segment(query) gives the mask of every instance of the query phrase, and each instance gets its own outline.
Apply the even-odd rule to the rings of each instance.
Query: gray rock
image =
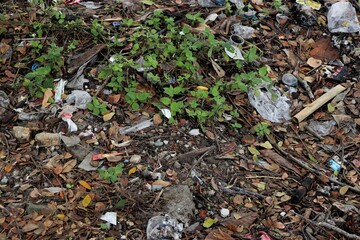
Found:
[[[31,130],[29,128],[20,126],[14,126],[12,130],[15,138],[20,142],[22,143],[24,142],[28,142],[30,140]]]
[[[80,143],[71,147],[67,147],[66,150],[72,154],[73,158],[77,159],[77,160],[81,161],[87,156],[90,151],[89,145],[86,143],[82,141]]]
[[[65,145],[67,147],[72,147],[80,143],[81,140],[80,139],[78,136],[71,136],[69,137],[61,135],[61,137],[60,137],[62,141]]]
[[[36,212],[42,215],[48,216],[53,214],[57,211],[56,210],[54,207],[50,207],[46,205],[42,205],[38,204],[28,203],[26,210],[27,213],[30,214],[34,212]]]
[[[60,144],[60,139],[59,134],[55,133],[51,133],[44,132],[36,134],[35,139],[38,142],[42,145],[47,146],[55,146]]]
[[[164,211],[168,213],[173,217],[183,222],[187,227],[189,224],[192,216],[195,209],[195,205],[192,199],[193,199],[192,193],[187,185],[177,185],[168,188],[164,190],[163,197],[167,201],[164,206]]]

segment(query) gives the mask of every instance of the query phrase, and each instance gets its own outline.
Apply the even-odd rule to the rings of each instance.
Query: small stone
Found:
[[[222,208],[220,211],[220,213],[221,217],[225,218],[229,216],[230,212],[230,210],[225,208]]]
[[[200,130],[198,129],[193,129],[188,133],[192,136],[198,136],[200,134]]]
[[[160,191],[163,187],[160,185],[151,185],[151,190],[154,191]]]
[[[43,132],[44,133],[40,133],[35,136],[35,140],[41,144],[41,145],[48,146],[52,146],[59,145],[60,143],[60,141],[59,134],[55,133],[51,133]]]
[[[181,168],[181,164],[177,161],[175,161],[173,165],[175,167],[173,168],[180,169]]]
[[[282,76],[282,82],[287,85],[292,87],[296,87],[298,84],[298,80],[293,74],[287,73]]]
[[[130,162],[133,163],[139,163],[141,160],[141,156],[139,155],[133,155],[132,157],[131,155]]]
[[[13,128],[13,132],[14,136],[18,141],[22,143],[24,142],[28,142],[30,139],[31,130],[29,128],[25,127],[18,126],[14,126]]]
[[[164,140],[163,142],[166,146],[169,142],[168,140]]]
[[[72,136],[68,137],[63,135],[60,136],[62,137],[60,137],[63,142],[64,143],[66,147],[72,147],[80,143],[81,140],[80,139],[78,136]]]
[[[159,138],[154,144],[154,146],[159,147],[160,147],[164,144]]]

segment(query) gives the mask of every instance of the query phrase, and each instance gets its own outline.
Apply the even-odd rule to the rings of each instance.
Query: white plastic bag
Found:
[[[351,33],[360,31],[360,27],[355,8],[354,8],[350,2],[338,2],[334,4],[333,4],[330,9],[327,16],[329,30],[333,33],[340,32],[347,33]]]

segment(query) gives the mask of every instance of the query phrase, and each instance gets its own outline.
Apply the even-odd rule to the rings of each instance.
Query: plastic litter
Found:
[[[329,160],[330,168],[334,170],[334,171],[338,173],[341,169],[341,164],[339,160],[339,157],[335,155],[332,159]]]
[[[169,216],[170,215],[166,215],[164,216],[155,216],[150,219],[149,219],[146,232],[147,232],[147,239],[150,240],[168,239],[179,240],[181,239],[181,237],[183,229],[183,224],[178,222],[177,219],[175,219]]]
[[[89,80],[85,78],[83,74],[81,74],[81,75],[74,79],[69,83],[66,86],[66,88],[73,89],[82,90],[86,87],[83,86],[90,81]]]
[[[113,225],[117,225],[117,213],[115,212],[106,212],[105,214],[100,217],[100,219],[105,221]]]
[[[230,212],[230,210],[226,208],[222,208],[220,211],[220,213],[221,217],[225,218],[229,216]]]
[[[237,46],[233,45],[231,45],[232,47],[232,49],[229,49],[225,47],[225,51],[228,56],[233,59],[238,60],[244,60],[244,56],[243,58],[241,51]]]
[[[241,25],[240,23],[237,23],[233,25],[232,26],[231,34],[235,34],[244,39],[250,39],[254,37],[255,35],[255,29],[251,27]]]
[[[296,87],[298,84],[298,80],[293,74],[287,73],[282,76],[282,82],[287,85],[292,87]]]
[[[62,98],[61,97],[64,93],[65,86],[67,82],[67,81],[60,78],[59,79],[55,79],[54,82],[56,86],[55,87],[55,94],[54,98],[55,102],[60,103],[62,102]]]
[[[129,127],[124,127],[119,129],[119,133],[121,134],[125,134],[133,132],[136,132],[149,127],[153,126],[153,120],[151,119],[147,120],[145,120],[133,126]]]
[[[239,35],[238,34],[234,34],[230,36],[230,42],[235,45],[242,45],[244,43],[244,39]]]
[[[79,2],[80,5],[84,6],[89,9],[95,10],[96,9],[101,8],[101,6],[99,5],[94,5],[96,4],[92,1],[88,1],[86,2]]]
[[[170,119],[172,116],[171,111],[168,109],[161,109],[162,114],[167,118]]]
[[[352,33],[360,31],[360,27],[355,8],[354,8],[350,2],[337,2],[332,5],[327,15],[328,24],[328,28],[330,32],[335,33],[339,32],[346,33]]]
[[[200,134],[200,130],[198,129],[191,129],[193,130],[189,131],[189,135],[194,136],[198,136]]]
[[[198,0],[198,4],[202,7],[215,7],[224,6],[225,2],[224,0]]]
[[[249,90],[248,96],[250,104],[253,106],[262,117],[272,122],[280,123],[291,119],[290,114],[290,110],[291,102],[286,96],[282,95],[278,89],[274,87],[270,88],[275,95],[274,97],[270,91],[265,88],[258,89],[259,94],[256,93],[256,90],[252,89]]]
[[[321,6],[321,4],[315,1],[311,0],[296,0],[296,4],[297,2],[298,4],[307,6],[315,10],[320,10]]]
[[[296,17],[299,24],[304,27],[311,27],[316,24],[317,19],[317,15],[313,7],[310,6],[305,4],[296,4],[296,10],[297,12]]]
[[[311,121],[309,125],[310,128],[320,136],[326,136],[330,134],[334,128],[334,127],[336,124],[337,123],[333,120],[328,120],[330,121]]]
[[[82,109],[86,109],[87,107],[86,105],[92,101],[92,97],[91,96],[88,92],[81,90],[74,90],[67,96],[66,100],[68,104],[70,104],[74,103],[76,108]]]
[[[10,102],[10,100],[8,96],[4,91],[0,90],[0,107],[5,108],[7,108],[9,106]]]
[[[71,118],[74,111],[76,111],[76,107],[68,105],[67,105],[65,106],[64,106],[62,111],[60,112],[59,117],[68,124],[68,131],[71,132],[77,131],[78,129],[77,125],[73,122]]]

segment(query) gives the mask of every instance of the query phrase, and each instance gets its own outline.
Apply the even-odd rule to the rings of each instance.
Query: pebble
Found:
[[[292,87],[296,87],[298,84],[298,80],[293,74],[287,73],[282,76],[282,82],[287,85]]]
[[[222,208],[220,211],[220,213],[221,217],[225,218],[229,216],[230,212],[230,210],[225,208]]]
[[[139,155],[133,155],[132,157],[131,155],[130,162],[133,163],[139,163],[141,160],[141,156]]]
[[[188,133],[192,136],[198,136],[200,134],[200,130],[198,129],[193,129]]]
[[[59,134],[55,133],[51,133],[43,132],[44,133],[40,133],[36,134],[35,139],[38,142],[42,145],[47,146],[52,146],[59,145],[60,143],[60,139]]]
[[[29,128],[25,127],[18,126],[14,126],[12,130],[13,130],[14,137],[20,142],[22,143],[24,142],[28,142],[30,140],[31,130]]]
[[[154,146],[159,147],[163,146],[164,143],[159,139],[154,143]]]

